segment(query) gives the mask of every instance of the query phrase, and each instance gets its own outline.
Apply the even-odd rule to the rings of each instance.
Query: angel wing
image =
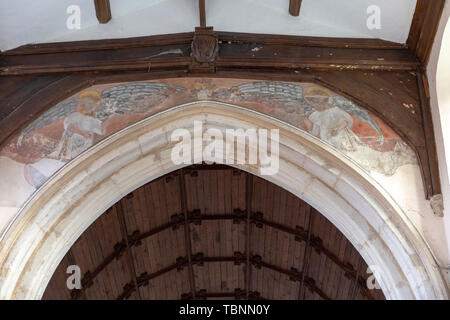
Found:
[[[65,119],[66,117],[75,112],[78,102],[78,98],[71,98],[73,99],[66,100],[59,103],[55,106],[43,113],[39,118],[34,121],[24,129],[18,139],[17,145],[20,146],[23,139],[29,132],[41,129],[57,121]]]
[[[257,82],[251,82],[236,86],[231,89],[220,89],[212,96],[219,98],[228,98],[232,93],[237,96],[242,100],[249,101],[259,101],[264,100],[267,102],[275,102],[286,108],[286,112],[295,112],[297,106],[300,105],[304,107],[306,103],[303,96],[303,88],[297,85],[290,83],[271,81],[261,81]]]
[[[384,144],[384,137],[383,133],[378,125],[368,112],[347,99],[343,97],[339,96],[333,96],[331,99],[331,104],[338,107],[353,116],[360,120],[369,124],[379,134],[379,138],[380,144]]]
[[[135,114],[148,112],[151,108],[160,104],[168,98],[170,94],[186,90],[183,87],[161,83],[143,82],[136,82],[119,85],[102,91],[102,103],[93,116],[100,120],[104,120],[114,114]]]

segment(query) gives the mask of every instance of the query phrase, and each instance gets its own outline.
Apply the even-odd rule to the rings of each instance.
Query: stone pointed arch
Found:
[[[312,205],[340,229],[360,253],[369,265],[378,267],[377,279],[387,299],[447,299],[448,295],[442,278],[429,250],[420,236],[410,224],[402,211],[382,188],[356,164],[315,138],[285,123],[270,117],[232,105],[213,102],[197,102],[172,108],[141,121],[109,137],[72,161],[49,180],[22,209],[5,234],[0,246],[0,299],[39,299],[58,264],[75,241],[89,225],[114,203],[131,191],[156,178],[179,168],[171,160],[171,150],[170,133],[177,128],[192,128],[194,120],[202,121],[205,127],[248,128],[278,128],[280,137],[280,167],[277,174],[263,177],[295,194]],[[253,174],[260,176],[257,166],[243,165],[238,167]]]

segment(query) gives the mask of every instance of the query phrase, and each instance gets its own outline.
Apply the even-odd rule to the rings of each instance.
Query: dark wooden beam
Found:
[[[124,286],[123,291],[116,299],[117,300],[124,300],[128,299],[131,294],[135,291],[139,291],[138,288],[144,286],[148,285],[149,281],[165,274],[169,272],[177,269],[177,263],[174,263],[155,272],[149,274],[146,272],[139,276],[137,281],[136,283],[132,281]]]
[[[313,225],[312,223],[313,219],[313,210],[311,206],[305,203],[306,207],[306,211],[308,216],[308,226],[307,237],[305,243],[305,247],[303,255],[302,278],[300,282],[298,300],[304,300],[305,298],[305,276],[308,272],[309,268],[309,262],[311,254],[312,247],[310,245],[311,241],[311,232]]]
[[[127,223],[126,224],[124,205],[123,201],[127,201],[123,199],[118,202],[115,206],[117,214],[117,218],[120,226],[121,235],[125,242],[126,246],[126,257],[129,275],[132,280],[132,282],[137,289],[138,285],[137,277],[131,246],[134,244],[129,242]],[[137,294],[140,300],[141,299],[141,295],[139,290],[137,290]]]
[[[431,176],[425,182],[425,189],[427,193],[427,198],[429,199],[434,195],[441,194],[441,188],[439,170],[438,166],[437,153],[435,137],[432,117],[431,110],[430,95],[428,81],[425,72],[418,70],[417,85],[419,89],[419,95],[421,102],[421,109],[423,121],[423,127],[425,139],[425,144],[424,148],[419,149],[418,156],[421,163],[426,163],[430,170],[429,175]]]
[[[249,294],[251,290],[250,285],[251,287],[251,270],[250,266],[251,248],[251,227],[252,229],[251,220],[252,205],[253,191],[253,176],[247,172],[246,175],[246,261],[247,265],[246,266],[244,278],[246,282],[246,289],[247,299],[249,298]]]
[[[206,7],[205,0],[199,0],[199,8],[200,26],[202,27],[206,27]]]
[[[428,62],[431,51],[439,24],[445,2],[445,0],[418,0],[410,31],[409,37],[406,43],[422,62],[425,67]]]
[[[258,269],[262,267],[276,272],[281,273],[289,277],[293,281],[301,281],[302,277],[304,280],[304,285],[314,292],[318,294],[322,299],[327,300],[331,300],[331,298],[322,290],[316,285],[316,281],[313,278],[306,276],[303,277],[302,272],[300,272],[294,268],[289,269],[285,269],[275,265],[269,263],[263,260],[262,257],[255,255],[251,256],[251,262],[252,266]]]
[[[361,267],[362,261],[360,260],[358,264],[356,270],[357,268],[357,276],[354,280],[351,287],[351,291],[350,296],[352,300],[354,300],[356,299],[356,295],[358,291],[358,279],[360,275],[361,271],[365,271],[360,269],[362,268]]]
[[[263,297],[262,297],[260,293],[255,291],[247,292],[237,287],[234,292],[208,292],[204,289],[197,291],[196,295],[198,300],[205,300],[209,298],[216,298],[214,299],[223,298],[233,298],[236,300],[240,300],[248,296],[248,300],[269,300]],[[181,296],[181,300],[193,300],[193,292],[183,293]]]
[[[300,11],[302,3],[302,0],[290,0],[289,9],[289,13],[293,16],[298,16],[300,15]]]
[[[180,168],[179,172],[179,176],[180,197],[181,207],[183,212],[184,220],[185,246],[188,265],[188,275],[191,292],[193,292],[195,298],[196,287],[195,282],[192,259],[192,245],[190,231],[190,224],[188,219],[186,190],[184,170]]]
[[[111,16],[110,1],[108,0],[94,0],[95,7],[97,19],[98,19],[99,23],[104,24],[105,24],[111,20]]]
[[[245,34],[219,33],[220,56],[215,63],[217,67],[224,68],[242,67],[279,69],[338,70],[388,70],[415,70],[420,64],[409,50],[400,46],[395,46],[388,42],[351,40],[347,39],[333,40],[323,39],[322,44],[318,38],[301,37],[267,38]],[[183,68],[187,71],[192,62],[190,57],[193,35],[182,34],[180,35],[168,35],[164,40],[160,37],[131,40],[131,39],[100,41],[98,49],[92,42],[68,43],[66,49],[59,44],[54,47],[50,45],[28,46],[5,52],[0,55],[0,76],[13,75],[35,75],[86,72],[142,71],[157,70],[163,68]],[[136,47],[140,41],[144,41],[144,45]],[[32,54],[34,49],[40,54]]]

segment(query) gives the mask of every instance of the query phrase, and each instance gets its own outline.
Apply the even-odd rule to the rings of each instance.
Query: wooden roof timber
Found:
[[[299,291],[298,300],[300,300],[304,299],[305,279],[305,275],[307,274],[307,270],[309,266],[310,249],[311,251],[312,249],[311,245],[312,231],[312,207],[309,205],[307,205],[308,225],[307,232],[305,240],[306,246],[304,251],[303,260],[302,279],[301,277]]]
[[[245,212],[246,220],[246,271],[245,269],[246,290],[247,300],[249,297],[250,292],[251,274],[251,267],[250,263],[251,257],[251,225],[252,221],[251,217],[252,213],[252,209],[253,183],[253,177],[250,173],[246,173],[246,208]]]
[[[205,0],[199,0],[199,10],[200,26],[202,27],[206,27],[206,7]]]
[[[122,237],[126,246],[124,250],[125,250],[127,262],[128,269],[130,276],[133,280],[134,287],[138,287],[138,281],[135,268],[129,241],[128,234],[123,206],[121,202],[119,202],[116,207],[119,223],[120,225],[120,229]],[[141,298],[140,295],[139,291],[137,291],[139,298]]]
[[[204,300],[210,298],[234,298],[235,300],[239,300],[243,299],[247,297],[247,300],[269,300],[261,296],[259,292],[253,291],[248,292],[248,291],[240,289],[241,288],[236,288],[234,292],[209,292],[205,289],[198,290],[196,293],[197,299]],[[193,300],[193,295],[190,291],[189,293],[185,293],[180,296],[182,300]]]
[[[420,64],[413,54],[403,46],[380,40],[354,39],[339,39],[289,36],[279,37],[272,35],[256,35],[218,32],[220,56],[215,63],[216,67],[223,68],[244,67],[276,69],[280,68],[295,69],[334,70],[415,70]],[[0,56],[0,76],[15,75],[30,75],[61,74],[85,72],[135,71],[142,70],[148,71],[150,64],[152,70],[164,68],[188,68],[191,62],[191,44],[193,40],[193,34],[166,35],[165,39],[160,36],[129,39],[88,41],[27,46],[4,52]],[[259,50],[251,50],[258,46]]]
[[[185,245],[188,266],[190,288],[194,298],[196,293],[195,288],[196,288],[195,284],[195,280],[194,276],[192,258],[192,248],[190,231],[189,222],[190,224],[189,218],[189,214],[187,210],[187,204],[186,206],[187,201],[185,181],[184,176],[184,170],[180,168],[179,172],[180,176],[179,180],[180,188],[181,196],[180,194],[181,207],[183,212],[182,214],[184,218],[184,223]]]
[[[302,0],[290,0],[289,7],[289,13],[293,16],[298,16],[300,15],[300,11],[302,2]]]
[[[96,15],[99,22],[99,23],[104,24],[110,21],[112,17],[111,16],[110,0],[94,0]]]
[[[427,65],[437,30],[443,10],[445,2],[445,0],[418,0],[416,6],[415,12],[412,23],[407,43],[409,47],[416,55],[424,65]]]

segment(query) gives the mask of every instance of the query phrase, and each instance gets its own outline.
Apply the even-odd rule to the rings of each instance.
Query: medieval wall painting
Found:
[[[200,100],[211,100],[234,104],[264,113],[289,123],[305,131],[327,143],[354,160],[369,172],[377,172],[383,175],[392,176],[398,168],[404,165],[417,163],[415,154],[398,136],[377,117],[344,98],[314,84],[224,79],[177,78],[164,80],[96,86],[82,92],[60,103],[46,112],[37,119],[0,151],[0,169],[8,175],[6,167],[12,163],[23,168],[23,178],[32,190],[37,189],[66,163],[104,138],[148,116],[177,105]]]

